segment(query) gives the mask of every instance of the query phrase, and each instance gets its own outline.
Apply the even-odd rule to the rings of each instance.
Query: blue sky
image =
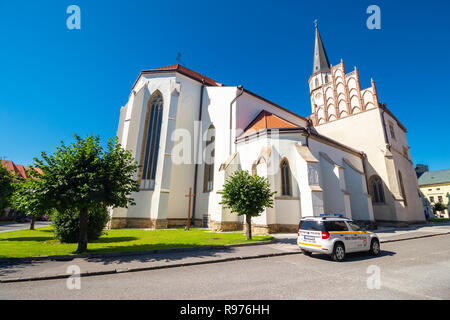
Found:
[[[120,107],[126,103],[130,90],[140,71],[176,63],[178,51],[185,66],[228,85],[243,85],[250,90],[303,116],[310,115],[307,80],[312,70],[314,35],[313,20],[317,18],[322,37],[331,63],[336,64],[343,58],[348,71],[358,66],[363,89],[369,86],[371,76],[376,80],[379,97],[408,129],[408,139],[414,163],[428,164],[431,170],[450,168],[449,131],[448,127],[450,56],[450,40],[449,1],[349,1],[193,1],[99,1],[5,1],[0,2],[0,120],[1,126],[0,157],[28,166],[44,150],[50,152],[60,141],[73,142],[73,135],[99,134],[103,141],[116,134]],[[68,30],[66,26],[66,9],[71,3],[81,7],[81,30]],[[370,30],[366,27],[367,7],[376,3],[381,9],[381,30]]]

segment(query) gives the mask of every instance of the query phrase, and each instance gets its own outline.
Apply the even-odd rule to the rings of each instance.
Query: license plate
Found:
[[[306,236],[305,234],[304,239],[306,241],[315,242],[315,237],[310,236]]]

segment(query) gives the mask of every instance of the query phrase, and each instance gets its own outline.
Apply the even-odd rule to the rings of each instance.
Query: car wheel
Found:
[[[302,254],[307,256],[311,256],[312,254],[312,252],[307,251],[303,249],[301,249]]]
[[[343,244],[339,243],[334,246],[334,247],[332,255],[332,259],[335,261],[340,262],[344,261],[345,257],[345,248]]]
[[[371,244],[369,252],[370,254],[375,256],[380,254],[380,245],[378,240],[374,239],[371,242]]]

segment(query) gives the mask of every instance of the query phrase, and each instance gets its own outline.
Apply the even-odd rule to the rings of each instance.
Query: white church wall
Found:
[[[346,182],[346,188],[350,195],[350,202],[352,213],[352,218],[356,220],[374,220],[372,206],[368,195],[365,177],[361,170],[356,171],[354,166],[349,166],[345,161],[343,164],[344,170],[344,174]]]
[[[180,74],[176,74],[176,82],[179,86],[180,90],[178,98],[178,104],[176,109],[174,108],[169,121],[175,128],[167,138],[170,142],[172,149],[166,149],[166,153],[170,154],[171,161],[170,184],[168,196],[167,213],[167,219],[177,221],[176,219],[187,219],[189,198],[185,196],[189,193],[189,187],[194,194],[194,180],[195,156],[194,143],[195,131],[194,122],[198,120],[201,84],[200,83]]]
[[[260,154],[263,147],[270,145],[270,141],[265,135],[264,137],[254,138],[247,142],[241,142],[236,145],[237,151],[239,154],[241,166],[241,169],[247,171],[252,175],[252,165],[257,159]],[[268,220],[267,209],[258,217],[252,218],[252,223],[256,224],[267,225],[271,223]],[[267,164],[265,163],[256,168],[258,175],[269,179],[269,173],[267,169]],[[276,219],[271,219],[274,224]]]
[[[349,152],[337,147],[333,147],[310,138],[309,146],[312,153],[317,159],[320,159],[320,165],[322,170],[321,181],[321,186],[323,190],[324,207],[325,213],[342,213],[348,217],[363,220],[373,220],[373,214],[371,210],[367,205],[367,201],[368,197],[367,192],[361,191],[366,189],[364,177],[358,172],[356,176],[351,173],[352,169],[344,163],[344,158],[357,170],[362,173],[363,171],[362,159],[353,153]],[[321,152],[326,154],[338,167],[333,165],[321,156]]]
[[[391,146],[391,151],[395,168],[396,179],[394,179],[393,184],[399,184],[398,172],[400,171],[402,176],[407,202],[406,206],[402,203],[397,203],[398,210],[397,215],[397,219],[400,221],[425,221],[423,204],[419,196],[419,188],[416,174],[411,159],[406,133],[398,124],[396,119],[386,112],[383,114],[389,143]],[[392,190],[394,190],[398,197],[400,194],[400,188],[392,186]],[[393,138],[391,134],[390,125],[393,125],[394,134]]]
[[[286,134],[282,133],[276,138],[271,139],[272,147],[271,159],[272,161],[271,165],[273,166],[271,172],[273,172],[274,191],[276,191],[274,204],[275,218],[275,223],[281,225],[298,225],[301,215],[301,195],[299,185],[305,178],[301,173],[297,161],[297,152],[295,148],[295,143],[301,143],[301,137],[299,133]],[[281,175],[280,164],[283,159],[287,159],[288,161],[291,173],[292,196],[283,196],[281,193]]]
[[[236,95],[237,87],[206,87],[204,92],[203,101],[201,130],[202,134],[201,141],[202,145],[201,154],[201,158],[204,159],[204,155],[206,142],[204,136],[210,126],[213,125],[215,129],[215,144],[213,189],[209,192],[203,192],[204,172],[205,169],[204,160],[198,167],[197,181],[198,185],[197,189],[196,218],[201,218],[205,215],[209,215],[211,220],[220,221],[224,219],[227,221],[237,221],[237,218],[233,215],[223,212],[222,207],[219,203],[221,200],[220,191],[223,187],[225,178],[224,171],[219,172],[220,165],[226,162],[230,156],[229,145],[230,138],[229,121],[229,104]]]
[[[145,118],[148,102],[152,94],[157,90],[161,92],[163,99],[163,112],[161,129],[160,146],[158,153],[158,157],[154,190],[150,191],[141,191],[136,194],[136,205],[128,208],[127,218],[148,218],[157,219],[158,217],[161,183],[161,178],[163,174],[165,160],[164,152],[166,141],[167,121],[171,99],[170,92],[170,82],[173,76],[142,76],[136,87],[138,87],[142,81],[141,89],[136,93],[133,101],[132,108],[127,110],[127,114],[131,117],[129,128],[127,148],[131,148],[136,161],[140,161],[145,124]]]

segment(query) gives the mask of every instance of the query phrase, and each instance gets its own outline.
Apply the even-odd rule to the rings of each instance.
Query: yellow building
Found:
[[[450,169],[445,169],[447,170],[431,171],[425,172],[421,174],[418,180],[419,185],[425,201],[432,206],[437,203],[442,203],[448,207],[450,200]],[[445,211],[435,213],[436,217],[442,217],[449,218],[449,213],[447,208]]]

